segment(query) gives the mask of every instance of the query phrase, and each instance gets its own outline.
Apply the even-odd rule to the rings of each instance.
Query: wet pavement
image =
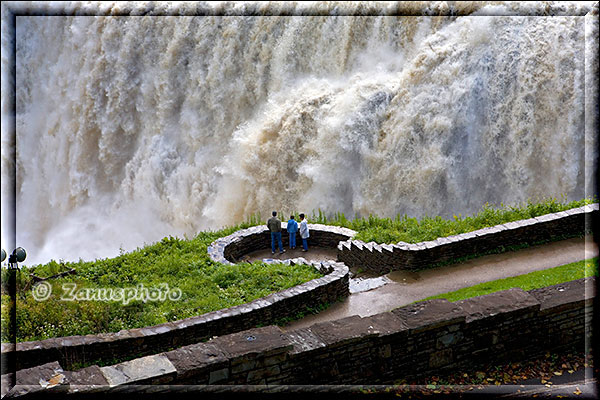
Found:
[[[269,249],[259,250],[248,254],[242,257],[240,261],[246,261],[250,262],[260,260],[268,262],[274,260],[284,260],[301,257],[310,262],[336,261],[337,257],[337,249],[327,248],[316,248],[309,248],[308,252],[303,252],[300,248],[292,249],[287,248],[285,253],[281,254],[278,251],[273,255]],[[357,274],[356,268],[351,271],[349,286],[350,293],[356,293],[371,290],[394,281],[387,276],[380,276],[365,274]],[[401,280],[404,278],[397,278]]]
[[[271,259],[276,260],[284,260],[302,257],[309,261],[324,261],[331,260],[335,261],[337,258],[337,248],[327,248],[309,247],[308,252],[302,252],[301,245],[295,249],[285,248],[286,253],[280,254],[277,250],[276,254],[272,254],[270,249],[264,249],[252,252],[240,258],[240,261],[249,261],[249,262],[261,260],[267,260]]]
[[[353,292],[346,300],[334,304],[319,314],[308,316],[283,327],[284,332],[310,326],[315,323],[344,318],[348,316],[357,315],[364,317],[391,310],[431,296],[460,289],[485,282],[524,274],[534,271],[546,269],[598,256],[598,248],[591,237],[569,239],[510,252],[485,256],[461,263],[423,271],[416,273],[412,272],[394,271],[382,277],[373,277],[357,275],[353,277],[354,285]],[[323,249],[322,257],[327,255]],[[302,253],[307,260],[306,253]],[[291,254],[291,258],[297,257]]]

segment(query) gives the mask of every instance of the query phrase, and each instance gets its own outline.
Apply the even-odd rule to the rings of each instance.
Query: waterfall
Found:
[[[477,211],[485,202],[510,204],[551,196],[579,199],[596,191],[591,171],[596,167],[595,128],[586,125],[586,99],[596,96],[597,76],[589,77],[590,62],[597,59],[597,46],[586,45],[586,31],[597,29],[597,19],[579,16],[505,16],[475,15],[447,16],[131,16],[18,16],[15,28],[16,100],[16,243],[28,250],[30,264],[55,259],[73,260],[112,256],[170,235],[187,235],[240,222],[257,211],[266,217],[273,210],[307,212],[320,209],[329,214],[393,216],[406,213],[410,216],[468,214]],[[2,167],[12,163],[3,135]]]

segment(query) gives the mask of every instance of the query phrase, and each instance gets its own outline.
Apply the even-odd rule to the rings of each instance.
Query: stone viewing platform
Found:
[[[309,240],[309,248],[337,249],[336,261],[342,262],[350,268],[361,268],[381,275],[391,271],[402,270],[412,271],[425,269],[466,257],[484,254],[510,246],[528,245],[582,235],[591,231],[592,219],[598,219],[600,204],[596,203],[560,212],[548,214],[528,219],[510,222],[469,232],[418,243],[410,243],[378,244],[374,242],[367,243],[353,239],[357,232],[347,228],[318,224],[309,224],[311,236]],[[245,256],[251,253],[270,248],[270,234],[266,226],[262,225],[238,231],[233,234],[215,241],[208,247],[208,254],[213,260],[228,265],[245,260]],[[282,238],[285,248],[289,247],[286,228],[287,224],[282,222],[283,230]],[[295,263],[286,257],[273,257],[269,262]]]
[[[260,225],[238,231],[228,236],[218,239],[208,247],[208,254],[215,261],[228,265],[242,261],[245,256],[253,252],[265,249],[270,249],[271,243],[270,233],[266,225]],[[338,243],[353,238],[356,232],[350,229],[341,227],[319,224],[307,224],[310,232],[309,249],[329,249],[333,250],[337,249]],[[285,249],[289,248],[289,236],[287,232],[287,223],[282,222],[282,241]],[[290,263],[295,261],[282,259],[281,261],[274,258],[274,262]],[[309,258],[311,254],[303,253],[305,258]]]

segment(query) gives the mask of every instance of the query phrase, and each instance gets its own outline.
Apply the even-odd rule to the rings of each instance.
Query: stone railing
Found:
[[[12,344],[2,344],[2,357],[10,366],[9,357],[16,357],[16,366],[20,369],[55,361],[66,367],[76,364],[89,363],[97,363],[155,353],[176,347],[196,343],[217,336],[272,323],[282,319],[291,317],[310,308],[315,308],[325,303],[332,303],[348,296],[349,270],[344,264],[333,262],[310,263],[325,276],[244,304],[181,320],[143,328],[124,330],[118,332],[93,335],[61,337],[38,341],[17,343],[15,353]],[[304,264],[309,262],[301,260]]]
[[[275,326],[257,328],[216,338],[207,342],[194,344],[170,351],[104,367],[92,366],[74,372],[66,371],[56,362],[17,372],[15,395],[51,390],[65,393],[124,389],[124,385],[138,384],[259,385],[389,384],[398,379],[415,380],[433,375],[438,376],[455,371],[474,371],[482,365],[524,361],[551,351],[574,351],[580,354],[586,350],[586,340],[591,337],[591,322],[595,292],[595,278],[587,278],[526,292],[517,288],[451,303],[442,299],[424,301],[383,313],[367,317],[354,316],[334,321],[318,323],[306,328],[285,332]],[[59,383],[53,386],[48,385],[51,379]]]
[[[266,225],[261,225],[238,231],[228,236],[218,239],[208,247],[208,254],[215,261],[225,264],[231,264],[239,261],[242,256],[257,250],[266,249],[271,249],[271,240],[270,233]],[[318,224],[308,224],[310,236],[309,241],[309,247],[315,247],[336,249],[340,241],[344,241],[350,239],[357,233],[353,230],[341,227]],[[284,247],[288,247],[289,243],[289,236],[287,232],[287,223],[282,222],[282,240]],[[297,237],[297,244],[301,247],[301,241],[299,233]]]
[[[581,235],[591,230],[591,223],[586,228],[586,218],[598,218],[598,203],[565,211],[499,225],[470,232],[429,241],[412,244],[401,242],[394,244],[377,244],[373,242],[366,243],[362,241],[349,239],[338,244],[338,251],[337,260],[346,264],[349,268],[358,267],[383,274],[395,270],[414,270],[427,268],[461,258],[478,254],[484,254],[502,247],[536,243],[555,239]]]
[[[294,287],[245,304],[177,321],[149,327],[125,330],[115,333],[54,338],[38,341],[17,343],[16,352],[12,351],[12,344],[2,344],[2,356],[6,360],[16,356],[17,369],[26,368],[57,360],[64,366],[93,362],[104,362],[112,359],[151,354],[171,348],[199,342],[214,336],[227,334],[289,318],[310,308],[315,308],[325,303],[332,303],[348,296],[349,269],[343,264],[333,261],[307,261],[304,257],[281,261],[290,264],[308,264],[319,270],[324,276]],[[236,232],[231,235],[217,240],[208,247],[208,254],[214,260],[230,266],[239,256],[251,251],[270,247],[270,236],[267,227],[258,226]],[[311,247],[335,248],[340,240],[347,240],[356,233],[349,229],[309,223]],[[282,223],[284,230],[284,239],[287,246],[286,224]]]

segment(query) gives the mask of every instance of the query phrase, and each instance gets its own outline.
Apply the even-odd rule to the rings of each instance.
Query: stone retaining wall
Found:
[[[42,390],[39,382],[46,382],[53,376],[60,376],[62,391],[87,391],[92,383],[106,389],[132,384],[174,384],[265,385],[366,384],[389,384],[398,379],[411,380],[461,370],[474,370],[487,363],[517,362],[541,355],[549,351],[584,351],[586,338],[590,340],[592,309],[595,292],[595,278],[588,278],[526,292],[520,289],[512,289],[452,303],[439,299],[416,303],[392,311],[363,318],[354,316],[335,321],[319,323],[306,328],[285,332],[274,326],[253,329],[216,338],[207,342],[190,345],[171,351],[101,368],[93,366],[75,372],[63,371],[58,362],[17,373],[17,382],[32,382],[32,390]]]
[[[228,236],[218,239],[208,247],[208,254],[215,261],[225,264],[231,264],[239,261],[242,256],[257,250],[267,249],[271,249],[271,240],[270,233],[266,225],[261,225],[238,231]],[[308,224],[309,232],[310,236],[308,242],[310,247],[330,248],[335,249],[340,241],[344,241],[350,239],[357,233],[353,230],[341,227],[318,224]],[[289,236],[287,230],[287,223],[282,222],[282,240],[284,247],[288,247],[289,243]],[[301,246],[301,239],[299,234],[297,234],[297,244]]]
[[[331,262],[311,263],[325,276],[253,301],[245,304],[181,320],[144,328],[124,330],[115,333],[55,338],[39,341],[17,343],[16,360],[17,370],[56,361],[67,368],[76,363],[105,362],[120,358],[153,354],[173,348],[199,342],[215,336],[236,332],[257,326],[269,324],[283,318],[292,317],[308,307],[316,307],[325,303],[332,303],[349,295],[348,283],[349,279],[349,269],[341,263]],[[2,358],[16,357],[11,345],[2,343]]]
[[[395,244],[377,244],[373,242],[366,243],[362,241],[349,239],[338,244],[338,261],[345,263],[349,267],[358,267],[384,274],[394,270],[414,270],[427,268],[446,262],[468,256],[489,252],[504,246],[531,244],[561,238],[582,235],[587,231],[591,230],[590,220],[586,229],[586,218],[598,219],[599,208],[597,203],[565,211],[499,225],[471,232],[413,244],[402,242]]]

